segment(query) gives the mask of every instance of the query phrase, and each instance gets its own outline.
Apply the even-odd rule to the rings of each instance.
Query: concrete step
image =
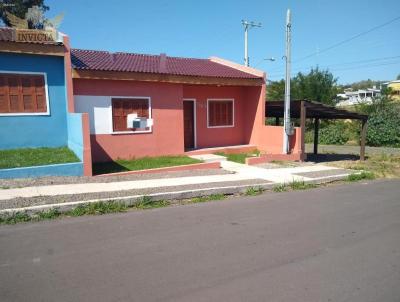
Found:
[[[194,155],[188,156],[194,159],[203,160],[201,161],[208,162],[218,162],[225,161],[227,160],[225,156],[218,155],[214,154],[203,154],[199,155]]]

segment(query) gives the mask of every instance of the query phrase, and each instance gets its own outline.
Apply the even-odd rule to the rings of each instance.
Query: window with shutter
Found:
[[[112,114],[113,132],[124,132],[139,131],[141,132],[146,131],[150,131],[150,128],[139,129],[133,128],[127,128],[127,114],[137,113],[138,117],[143,117],[150,118],[150,99],[132,98],[112,98]]]
[[[234,127],[234,100],[223,100],[225,99],[218,100],[214,99],[212,100],[208,100],[207,106],[208,114],[208,127]]]
[[[0,114],[13,114],[30,113],[34,114],[43,113],[47,113],[47,102],[45,89],[45,82],[44,75],[30,74],[18,74],[0,73]]]

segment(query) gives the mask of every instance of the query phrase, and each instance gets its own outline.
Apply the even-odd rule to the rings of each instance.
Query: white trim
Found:
[[[209,60],[215,63],[216,63],[233,68],[240,71],[248,73],[259,77],[265,79],[266,75],[266,73],[264,71],[260,70],[250,67],[246,66],[224,59],[217,57],[211,56],[213,57],[209,57]]]
[[[153,126],[149,127],[150,128],[149,130],[137,131],[114,131],[113,128],[113,121],[112,100],[113,98],[126,99],[147,99],[149,104],[149,119],[153,118],[152,117],[152,114],[151,97],[145,96],[109,96],[110,100],[110,108],[111,106],[110,114],[110,132],[112,135],[127,134],[133,134],[148,133],[152,133],[153,129]]]
[[[194,112],[193,110],[194,119],[194,147],[196,150],[197,146],[197,110],[196,106],[197,102],[195,98],[185,98],[184,97],[183,102],[188,101],[192,101],[193,103]]]
[[[45,88],[46,106],[47,110],[46,112],[31,112],[33,113],[28,112],[24,112],[18,113],[19,112],[13,113],[0,113],[0,116],[46,116],[50,115],[50,106],[48,90],[47,77],[47,73],[45,72],[34,72],[20,71],[16,71],[0,70],[0,74],[16,74],[16,75],[20,74],[24,74],[29,75],[29,74],[34,75],[42,75],[44,76]]]
[[[228,128],[235,127],[235,100],[232,98],[214,98],[212,99],[207,99],[207,128]],[[209,102],[212,101],[232,101],[232,125],[214,126],[210,126],[209,123]]]

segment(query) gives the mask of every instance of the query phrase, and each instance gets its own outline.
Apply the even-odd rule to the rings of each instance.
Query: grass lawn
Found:
[[[217,152],[214,154],[224,156],[228,159],[227,160],[234,162],[241,163],[245,164],[244,163],[246,158],[251,157],[259,156],[260,152],[257,150],[253,150],[252,152],[246,153],[241,153],[229,154],[222,152]]]
[[[380,155],[369,155],[365,161],[340,161],[331,164],[338,167],[358,170],[362,170],[370,172],[374,175],[379,178],[400,178],[400,155],[392,155],[382,154]]]
[[[56,164],[76,162],[80,161],[78,157],[69,149],[66,147],[60,147],[58,148],[26,148],[20,149],[0,150],[0,169],[23,167],[34,166],[39,166],[52,164]]]
[[[191,164],[201,163],[201,160],[193,159],[187,156],[162,156],[158,157],[146,157],[130,160],[117,160],[113,162],[99,163],[93,164],[93,170],[94,174],[103,174],[120,172],[129,171],[150,169],[166,167],[177,166]]]

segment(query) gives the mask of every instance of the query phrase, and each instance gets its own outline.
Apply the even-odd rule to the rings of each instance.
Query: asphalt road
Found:
[[[299,192],[270,193],[255,197],[230,199],[222,201],[113,215],[94,216],[0,227],[0,301],[108,301],[287,301],[346,301],[375,302],[400,301],[400,180],[336,186]]]

